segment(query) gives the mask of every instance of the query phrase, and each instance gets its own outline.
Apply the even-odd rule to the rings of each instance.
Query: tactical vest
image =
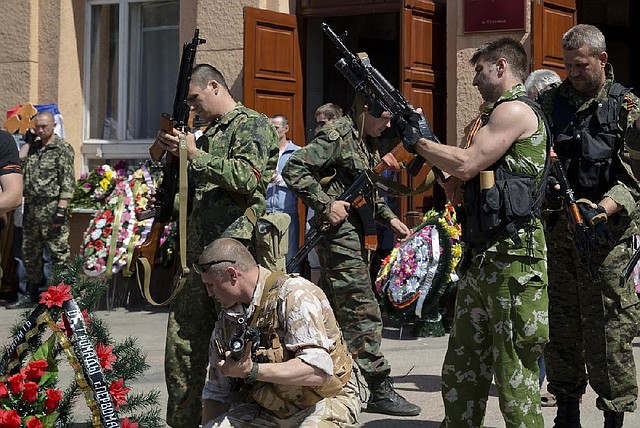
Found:
[[[606,192],[613,187],[617,176],[623,169],[617,154],[621,149],[624,139],[618,123],[619,113],[625,96],[630,90],[617,83],[612,83],[606,101],[593,100],[587,109],[578,113],[576,108],[569,103],[568,99],[556,93],[554,98],[552,115],[554,134],[554,150],[563,163],[576,198],[587,198],[593,201],[600,201]]]
[[[536,186],[536,175],[507,171],[502,158],[489,168],[494,174],[495,184],[490,189],[480,190],[480,173],[464,184],[463,204],[465,215],[462,224],[463,231],[462,238],[468,248],[484,251],[488,248],[495,237],[504,232],[508,233],[517,248],[521,248],[523,244],[518,233],[519,229],[533,222],[534,218],[540,218],[540,208],[544,199],[546,184],[550,167],[550,158],[549,154],[551,145],[549,125],[544,114],[537,103],[526,97],[520,97],[510,100],[506,100],[499,102],[521,101],[530,106],[543,120],[547,134],[547,154],[542,178],[540,184]],[[482,125],[483,127],[488,121],[488,115]]]
[[[317,403],[324,398],[336,396],[350,379],[352,371],[352,359],[345,343],[340,334],[340,341],[335,343],[329,353],[333,363],[333,376],[327,384],[318,387],[284,385],[262,382],[257,382],[253,385],[245,385],[252,399],[262,407],[269,410],[281,418],[286,418]],[[295,354],[285,348],[284,337],[279,336],[280,324],[277,313],[278,297],[281,288],[287,279],[298,274],[287,275],[273,272],[271,276],[280,275],[274,282],[271,277],[266,281],[260,305],[256,310],[250,322],[252,326],[257,326],[261,332],[261,339],[256,358],[256,362],[279,363],[295,358]]]

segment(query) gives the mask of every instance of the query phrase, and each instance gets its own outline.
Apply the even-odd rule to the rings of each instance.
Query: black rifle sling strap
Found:
[[[148,260],[144,257],[140,257],[137,262],[137,281],[142,294],[148,302],[154,306],[163,306],[170,303],[182,289],[190,272],[187,263],[186,231],[187,215],[188,182],[187,179],[187,153],[186,134],[181,132],[179,138],[179,217],[178,224],[179,246],[180,268],[173,280],[173,290],[169,298],[162,302],[156,302],[151,295],[150,290],[150,283],[154,260]]]

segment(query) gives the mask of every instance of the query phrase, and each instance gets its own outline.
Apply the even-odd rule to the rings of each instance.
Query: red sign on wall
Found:
[[[525,30],[525,0],[464,0],[464,33],[477,32],[498,31]]]

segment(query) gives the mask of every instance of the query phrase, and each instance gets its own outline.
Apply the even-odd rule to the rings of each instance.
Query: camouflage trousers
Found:
[[[309,428],[352,427],[357,423],[361,405],[354,374],[341,393],[334,397],[325,398],[309,408],[302,410],[286,419],[280,418],[271,412],[262,408],[257,403],[242,403],[232,406],[228,412],[214,420],[204,425],[204,428],[220,427],[229,428]]]
[[[527,428],[544,427],[544,422],[541,413],[540,389],[538,382],[539,368],[537,362],[548,339],[546,264],[544,260],[518,256],[510,256],[486,252],[486,259],[476,257],[458,285],[454,319],[442,371],[442,393],[445,409],[445,417],[441,427],[482,427],[490,386],[494,376],[497,388],[500,408],[507,427]]]
[[[167,413],[167,424],[175,428],[189,428],[198,427],[201,421],[202,402],[201,398],[206,376],[210,340],[217,316],[217,311],[214,300],[208,295],[199,275],[192,274],[181,291],[171,303],[168,321],[165,354],[165,375],[168,394]]]
[[[380,350],[383,325],[380,308],[372,287],[368,262],[368,256],[354,257],[330,251],[326,243],[322,243],[317,246],[320,262],[321,277],[319,286],[323,289],[332,307],[348,347],[368,384],[381,382],[390,372],[390,365]]]
[[[26,204],[24,209],[22,253],[27,276],[27,283],[39,284],[45,281],[43,267],[43,255],[45,244],[48,249],[52,264],[54,268],[61,267],[68,263],[70,258],[69,237],[69,224],[68,220],[60,226],[53,226],[51,222],[52,216],[56,209],[58,201],[56,200],[39,204]]]
[[[578,262],[573,247],[566,239],[548,240],[549,256],[549,298],[550,342],[545,350],[545,358],[550,394],[580,398],[585,392],[587,381],[598,396],[596,403],[598,409],[619,412],[631,412],[635,410],[638,393],[632,343],[638,327],[638,300],[631,277],[624,288],[619,286],[619,276],[633,253],[629,241],[620,243],[595,261],[602,279],[598,282],[594,282],[587,267]]]

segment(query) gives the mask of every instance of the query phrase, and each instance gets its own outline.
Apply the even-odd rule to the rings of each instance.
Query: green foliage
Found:
[[[165,425],[160,418],[159,399],[159,391],[155,390],[135,394],[135,381],[141,378],[149,367],[146,361],[146,355],[138,345],[136,338],[130,337],[118,342],[112,338],[107,323],[92,313],[107,290],[107,284],[98,278],[85,276],[82,269],[83,259],[77,256],[64,270],[54,270],[51,285],[56,285],[62,282],[71,286],[71,293],[81,310],[87,310],[87,326],[89,335],[95,345],[99,343],[113,347],[112,352],[117,358],[113,365],[113,370],[102,370],[108,383],[121,379],[125,379],[125,385],[133,390],[127,395],[127,405],[121,405],[118,413],[121,419],[128,416],[130,420],[139,422],[139,428],[154,428]],[[56,428],[69,427],[74,426],[73,407],[78,399],[83,399],[83,392],[74,378],[64,390],[62,399],[59,406]],[[51,362],[54,366],[68,362],[60,344],[50,339],[42,346],[43,331],[39,331],[31,340],[28,354],[34,354]],[[11,328],[13,338],[29,315],[29,311],[22,313],[22,319]],[[54,322],[59,322],[62,318],[62,310],[58,308],[50,308],[49,313]]]

